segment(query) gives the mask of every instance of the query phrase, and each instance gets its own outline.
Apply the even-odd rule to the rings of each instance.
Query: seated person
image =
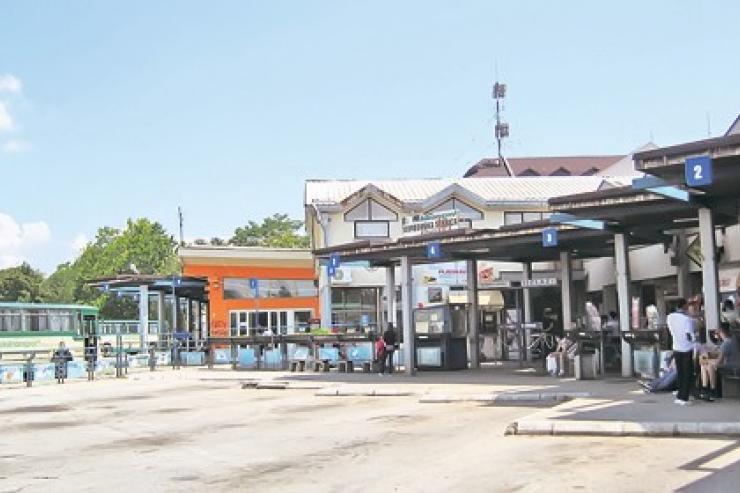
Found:
[[[549,368],[555,368],[549,372],[554,376],[556,375],[561,376],[565,376],[565,367],[566,357],[570,360],[576,356],[578,348],[578,344],[566,337],[557,338],[558,343],[554,351],[548,355],[548,360],[550,361]]]
[[[737,339],[731,336],[729,324],[723,323],[720,326],[719,335],[722,342],[719,349],[719,356],[717,360],[717,369],[719,373],[723,374],[740,375],[740,348]]]
[[[699,391],[699,398],[710,402],[717,397],[717,366],[719,355],[719,350],[710,340],[705,343],[698,345],[697,350],[699,358],[701,385]]]
[[[648,393],[665,392],[672,391],[677,389],[677,369],[674,361],[672,355],[669,355],[666,359],[668,364],[668,368],[662,372],[661,376],[650,381],[639,381],[639,383],[643,388],[643,392]]]

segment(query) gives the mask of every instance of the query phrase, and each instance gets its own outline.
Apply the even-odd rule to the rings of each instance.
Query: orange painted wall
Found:
[[[314,317],[319,317],[319,297],[260,298],[258,308],[255,299],[224,300],[223,293],[223,279],[228,277],[243,278],[270,279],[313,280],[316,278],[314,268],[291,268],[236,266],[201,265],[186,264],[183,269],[183,274],[187,276],[195,276],[208,277],[209,281],[210,321],[211,336],[228,336],[229,328],[229,310],[253,310],[257,308],[261,310],[278,309],[312,309]]]

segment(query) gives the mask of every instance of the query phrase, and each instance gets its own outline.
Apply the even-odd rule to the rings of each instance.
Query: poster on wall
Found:
[[[433,303],[443,303],[443,291],[441,287],[428,287],[428,303],[432,304]]]
[[[640,325],[640,298],[633,296],[631,300],[632,300],[631,307],[631,329],[635,330],[639,329]]]

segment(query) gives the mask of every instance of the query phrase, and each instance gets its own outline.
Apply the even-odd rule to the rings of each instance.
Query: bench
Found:
[[[354,371],[354,365],[353,361],[347,360],[342,360],[338,362],[338,371],[342,373],[353,373]]]
[[[314,361],[313,371],[316,372],[329,372],[330,370],[330,362],[327,360],[321,360],[317,361]]]
[[[290,362],[290,371],[293,372],[297,371],[302,372],[306,371],[305,370],[306,364],[306,360],[295,360]]]

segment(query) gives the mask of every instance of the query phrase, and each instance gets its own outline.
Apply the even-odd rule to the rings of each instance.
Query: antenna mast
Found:
[[[184,241],[183,228],[183,215],[182,210],[180,206],[178,206],[178,212],[179,228],[180,246],[184,246],[185,245]]]
[[[498,160],[499,165],[503,165],[510,177],[514,175],[508,163],[502,153],[502,139],[509,137],[509,124],[501,121],[502,101],[505,97],[506,91],[506,84],[503,84],[496,81],[493,87],[492,96],[496,103],[496,114],[495,137],[497,142]]]

